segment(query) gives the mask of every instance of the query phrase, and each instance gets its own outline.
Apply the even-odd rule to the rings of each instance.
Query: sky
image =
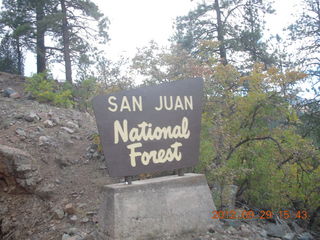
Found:
[[[101,47],[107,52],[107,57],[113,60],[117,60],[121,55],[129,58],[134,56],[137,49],[147,45],[152,39],[160,45],[164,46],[169,44],[168,40],[173,33],[173,23],[177,16],[186,15],[191,9],[195,8],[197,2],[201,2],[202,0],[123,0],[93,0],[104,14],[108,17],[111,23],[108,31],[111,39],[106,45]],[[283,28],[294,21],[292,15],[298,12],[295,6],[302,0],[274,0],[273,6],[276,10],[276,14],[266,18],[266,26],[269,30],[269,34],[281,34]],[[29,76],[36,71],[35,60],[33,54],[28,53],[25,65],[25,75]],[[0,7],[2,1],[0,0]]]
[[[105,48],[108,55],[112,58],[116,58],[120,55],[133,56],[137,47],[142,47],[152,40],[154,40],[162,45],[169,44],[168,39],[173,33],[173,23],[177,16],[185,15],[192,9],[196,7],[196,3],[202,1],[180,0],[136,0],[132,1],[128,0],[94,0],[104,14],[109,17],[111,23],[109,31],[111,40]],[[281,33],[283,28],[292,22],[293,17],[291,15],[297,12],[295,6],[302,0],[275,0],[273,5],[276,10],[276,14],[268,17],[266,20],[268,29],[270,34],[277,34]]]

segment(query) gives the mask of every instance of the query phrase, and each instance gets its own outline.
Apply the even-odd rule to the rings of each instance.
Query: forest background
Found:
[[[252,207],[277,210],[285,209],[300,210],[307,210],[309,214],[308,223],[311,228],[315,226],[314,222],[320,211],[320,154],[319,150],[320,142],[319,88],[320,66],[320,0],[301,0],[298,5],[301,10],[294,21],[284,28],[286,38],[278,35],[266,35],[266,16],[274,14],[273,2],[268,0],[219,0],[197,1],[187,14],[177,17],[174,23],[174,32],[170,38],[171,47],[162,47],[153,41],[138,50],[133,58],[122,58],[117,61],[110,60],[107,53],[101,47],[110,40],[108,29],[111,23],[92,0],[3,0],[0,15],[0,71],[23,75],[25,67],[25,58],[28,51],[33,51],[36,56],[37,73],[26,79],[26,90],[35,100],[64,107],[72,107],[84,111],[91,111],[91,98],[99,93],[107,93],[137,87],[136,79],[139,78],[142,86],[202,76],[205,82],[204,103],[199,164],[192,170],[206,174],[209,185],[218,189],[221,193],[231,185],[237,186],[236,203]],[[57,81],[52,75],[58,62],[64,67],[64,79]],[[220,193],[215,200],[218,208],[223,208],[224,204]],[[309,93],[307,99],[302,85],[307,84]]]

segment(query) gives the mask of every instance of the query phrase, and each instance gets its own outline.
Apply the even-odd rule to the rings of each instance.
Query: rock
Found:
[[[40,118],[36,113],[32,112],[31,111],[28,115],[24,116],[25,121],[30,122],[39,121],[40,119]]]
[[[35,190],[35,194],[39,196],[39,197],[43,199],[47,199],[47,200],[52,198],[54,196],[55,188],[54,184],[47,184],[45,185],[40,187]]]
[[[65,233],[64,233],[62,237],[62,240],[83,240],[84,238],[80,235],[76,234],[78,235],[72,235]]]
[[[50,120],[45,120],[44,122],[44,126],[47,128],[51,128],[55,126],[53,122]]]
[[[10,94],[10,98],[15,99],[21,98],[21,95],[17,92]]]
[[[21,150],[3,145],[0,144],[0,175],[4,179],[8,186],[12,190],[16,189],[17,187],[21,187],[26,190],[33,192],[38,183],[40,179],[39,171],[36,166],[37,166],[33,158],[28,153]]]
[[[60,119],[57,117],[52,117],[51,119],[54,124],[59,125],[60,125]]]
[[[73,240],[74,238],[68,234],[64,233],[62,236],[62,240]]]
[[[44,136],[40,136],[39,139],[39,146],[49,146],[54,145],[54,139],[52,137]]]
[[[76,222],[78,219],[79,218],[75,215],[71,215],[70,218],[71,221]]]
[[[246,233],[250,233],[252,231],[248,228],[249,227],[245,225],[241,225],[240,228],[241,231]]]
[[[265,228],[267,232],[267,235],[271,237],[276,237],[280,238],[284,237],[287,233],[291,233],[291,229],[289,227],[286,223],[276,224],[270,223],[268,224],[267,224]]]
[[[81,219],[81,223],[85,223],[89,222],[89,218],[85,217]]]
[[[52,210],[53,216],[55,219],[59,219],[60,220],[64,218],[64,212],[63,210],[58,208],[55,208]]]
[[[65,124],[66,126],[67,127],[75,130],[79,128],[79,126],[75,123],[71,121],[69,121]]]
[[[293,240],[295,236],[295,233],[287,233],[286,235],[281,238],[284,240]]]
[[[17,128],[16,131],[15,131],[18,136],[22,137],[26,137],[27,135],[24,129],[20,128]]]
[[[55,161],[57,164],[61,169],[65,167],[67,167],[71,165],[71,163],[69,159],[61,156],[56,156],[55,159]]]
[[[65,212],[69,215],[74,215],[76,212],[76,210],[73,204],[71,203],[70,203],[66,205],[65,204],[64,211]]]
[[[291,225],[295,233],[296,232],[298,234],[299,234],[305,231],[304,230],[304,229],[299,226],[296,222],[292,222]]]
[[[313,240],[314,238],[309,232],[305,232],[303,233],[298,235],[297,240]]]
[[[4,98],[5,97],[8,97],[9,98],[11,94],[15,92],[16,91],[11,88],[6,88],[3,93]]]
[[[73,134],[74,132],[75,131],[71,129],[66,127],[61,127],[61,129],[69,133],[69,134]]]
[[[38,132],[43,132],[44,131],[41,127],[37,126],[36,129]]]
[[[73,228],[69,228],[66,232],[68,234],[72,236],[78,234],[79,232],[80,231],[76,228],[72,227]]]
[[[99,158],[100,154],[97,150],[96,153],[95,151],[92,155],[92,158],[96,159]]]
[[[266,230],[265,229],[261,229],[258,233],[261,237],[266,238],[267,238],[267,234],[268,235]]]
[[[234,227],[230,226],[226,229],[226,230],[227,233],[231,234],[235,234],[237,231]]]

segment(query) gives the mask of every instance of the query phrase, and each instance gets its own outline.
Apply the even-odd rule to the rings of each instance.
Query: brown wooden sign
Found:
[[[113,94],[96,96],[93,100],[93,106],[104,154],[106,159],[110,176],[130,176],[147,173],[178,169],[193,166],[198,162],[202,98],[203,79],[191,79],[186,80],[176,81],[151,87],[145,87],[137,89],[119,92]]]

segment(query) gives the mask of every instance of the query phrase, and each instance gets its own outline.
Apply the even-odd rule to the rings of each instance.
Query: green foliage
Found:
[[[74,84],[73,90],[73,94],[76,100],[77,107],[81,110],[87,110],[91,109],[91,98],[97,94],[99,87],[98,83],[97,83],[95,78],[91,77],[90,78],[83,80],[75,85]]]
[[[35,74],[31,77],[26,79],[26,85],[25,90],[31,94],[37,101],[45,103],[50,103],[57,106],[66,107],[71,107],[74,105],[74,101],[72,99],[72,93],[70,89],[65,89],[62,87],[53,79],[46,73],[42,73],[38,74]]]
[[[267,65],[272,64],[274,60],[267,50],[268,48],[267,44],[263,39],[262,33],[264,28],[264,15],[273,13],[270,1],[244,0],[231,1],[225,0],[216,0],[214,1],[202,1],[195,9],[191,11],[185,16],[178,17],[176,21],[176,32],[172,40],[193,55],[199,58],[199,46],[205,41],[214,41],[218,43],[212,53],[219,53],[220,62],[227,63],[232,63],[242,70],[247,70],[257,61],[263,62]]]
[[[298,59],[294,64],[302,68],[309,74],[314,77],[319,83],[320,73],[320,58],[319,60],[320,47],[319,43],[320,37],[320,5],[319,0],[304,0],[300,3],[303,10],[298,18],[295,23],[290,25],[288,29],[290,32],[291,40],[295,42],[299,47],[297,55]]]
[[[289,102],[296,93],[293,85],[304,78],[305,74],[297,72],[280,73],[275,67],[265,71],[263,65],[257,65],[249,75],[240,78],[231,66],[217,65],[214,70],[214,84],[206,85],[211,89],[206,106],[206,120],[212,120],[210,129],[211,137],[205,136],[202,145],[207,147],[201,149],[206,160],[201,159],[199,167],[208,176],[209,184],[218,183],[222,186],[230,184],[239,185],[238,198],[243,199],[252,206],[274,209],[286,208],[307,209],[313,211],[319,204],[319,195],[316,190],[320,188],[316,175],[319,170],[319,153],[310,140],[306,139],[299,135],[297,125],[301,122]],[[214,156],[206,156],[211,140]]]
[[[199,76],[203,77],[205,81],[204,112],[202,116],[202,125],[199,164],[194,168],[196,172],[205,173],[210,186],[220,186],[221,190],[232,183],[239,187],[236,199],[244,201],[251,206],[273,209],[287,208],[308,209],[311,213],[319,204],[319,162],[320,156],[317,149],[310,140],[300,136],[298,126],[303,123],[291,104],[296,99],[297,93],[296,83],[301,82],[307,75],[296,71],[283,72],[273,67],[266,69],[264,64],[255,64],[251,72],[244,76],[232,65],[223,65],[218,63],[212,54],[216,46],[214,42],[207,41],[198,46],[199,51],[196,58],[179,51],[174,47],[169,51],[163,51],[153,44],[148,48],[142,49],[134,60],[134,66],[141,73],[146,76],[146,83],[158,83],[164,80],[177,80],[190,77]],[[221,199],[218,194],[216,198],[218,207],[222,205]]]
[[[19,63],[17,54],[15,41],[12,39],[7,35],[1,40],[0,47],[0,71],[6,72],[8,73],[19,74]]]

